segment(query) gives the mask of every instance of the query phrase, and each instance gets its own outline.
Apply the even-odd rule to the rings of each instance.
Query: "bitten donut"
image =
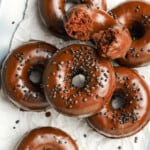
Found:
[[[2,88],[4,92],[4,93],[8,98],[8,99],[20,108],[24,109],[25,110],[42,110],[48,107],[49,106],[44,96],[42,85],[42,77],[43,71],[47,62],[51,57],[54,52],[57,51],[55,47],[49,44],[42,42],[34,41],[36,42],[31,42],[17,48],[9,54],[5,61],[3,65],[2,72]]]
[[[18,145],[15,150],[78,150],[78,147],[74,140],[66,133],[63,131],[59,129],[52,127],[40,127],[42,128],[37,128],[32,130],[28,133],[27,134],[23,139]]]
[[[88,120],[89,124],[101,134],[108,137],[117,138],[121,138],[125,137],[130,136],[141,130],[148,122],[150,118],[150,91],[147,85],[143,79],[134,71],[130,69],[122,67],[117,67],[115,68],[116,78],[116,87],[112,97],[109,102],[108,102],[103,106],[102,106],[100,110],[97,114],[93,116],[88,118]]]
[[[74,116],[82,116],[82,117],[91,115],[98,111],[101,106],[111,97],[113,90],[115,86],[115,81],[114,70],[110,61],[106,59],[100,58],[96,53],[95,49],[89,46],[80,44],[71,45],[64,48],[59,51],[51,60],[48,64],[44,72],[43,81],[45,94],[47,99],[56,110],[67,115]]]
[[[122,58],[117,61],[122,65],[124,65],[130,67],[134,67],[146,65],[150,63],[150,19],[150,3],[148,3],[141,1],[129,1],[118,6],[109,12],[115,18],[122,24],[126,26],[129,30],[132,37],[132,43],[125,57]]]
[[[97,33],[93,34],[92,38],[95,43],[97,46],[98,51],[101,57],[107,57],[111,59],[115,59],[125,57],[128,50],[132,42],[129,32],[130,31],[126,30],[128,29],[121,26],[117,25],[112,28],[107,28],[109,29],[102,30]]]
[[[122,25],[118,24],[109,14],[102,10],[98,10],[83,4],[81,4],[73,7],[70,11],[65,24],[65,28],[68,35],[72,38],[78,40],[86,41],[89,40],[93,40],[96,45],[97,45],[99,52],[100,55],[104,57],[108,57],[112,59],[120,58],[125,56],[132,42],[130,34],[127,28]]]
[[[38,5],[41,18],[44,24],[48,27],[51,32],[60,37],[62,37],[66,38],[67,36],[66,32],[64,28],[64,21],[66,17],[66,10],[65,8],[68,2],[76,4],[75,5],[79,3],[84,3],[90,6],[98,9],[102,9],[106,10],[106,1],[104,0],[71,0],[38,0]]]

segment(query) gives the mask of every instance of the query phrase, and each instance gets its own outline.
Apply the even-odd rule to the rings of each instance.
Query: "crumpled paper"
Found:
[[[21,111],[12,104],[4,97],[2,93],[0,95],[0,150],[13,150],[17,143],[21,139],[24,134],[34,128],[41,126],[52,126],[57,127],[65,131],[73,137],[76,141],[78,145],[80,150],[117,150],[120,146],[122,150],[148,150],[148,143],[150,131],[150,124],[148,125],[141,131],[137,134],[128,138],[120,139],[110,139],[98,134],[90,128],[84,119],[73,117],[68,117],[61,114],[52,109],[47,110],[46,112],[51,112],[51,117],[46,117],[44,112],[29,112]],[[63,40],[56,37],[52,36],[49,32],[43,25],[40,20],[38,13],[37,6],[37,0],[27,0],[27,7],[23,21],[20,24],[13,37],[10,50],[12,50],[18,46],[23,44],[31,40],[40,40],[48,42],[53,44],[60,48],[64,46],[72,43],[73,42],[64,42]],[[144,76],[146,81],[150,84],[150,65],[145,67],[137,68],[140,74]],[[125,0],[120,0],[119,2],[116,0],[111,1],[107,0],[110,8]],[[135,137],[138,137],[137,143],[135,143]],[[74,40],[73,43],[76,43]]]

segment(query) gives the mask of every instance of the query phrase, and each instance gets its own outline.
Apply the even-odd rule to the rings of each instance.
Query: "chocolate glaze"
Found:
[[[31,42],[17,48],[9,54],[5,61],[3,65],[2,72],[2,86],[4,93],[8,98],[9,100],[19,107],[25,110],[41,110],[46,108],[49,106],[44,96],[42,85],[41,77],[43,73],[43,70],[47,62],[51,57],[54,52],[57,51],[55,47],[49,44],[42,42],[34,41],[36,42]],[[36,74],[40,75],[36,78],[39,80],[31,79],[31,73],[32,74]],[[34,75],[32,77],[33,79]]]
[[[130,69],[122,67],[117,67],[115,68],[116,76],[116,87],[114,93],[112,97],[100,110],[97,114],[93,116],[88,118],[88,123],[101,134],[108,137],[117,138],[121,138],[125,137],[130,136],[141,130],[148,122],[150,118],[150,90],[147,85],[145,81],[134,71]],[[116,107],[114,108],[112,104],[113,100],[117,100],[123,104],[119,107],[117,109]]]
[[[122,24],[126,26],[129,30],[132,37],[132,43],[130,47],[126,56],[118,60],[119,64],[124,65],[130,67],[134,67],[146,65],[150,63],[150,36],[149,38],[150,32],[150,3],[148,3],[140,1],[131,1],[121,4],[115,8],[110,11],[110,14]]]
[[[75,44],[77,45],[71,45],[60,50],[52,59],[48,64],[43,77],[44,89],[47,99],[56,110],[62,113],[72,116],[87,116],[91,115],[97,111],[104,103],[106,101],[110,98],[114,89],[115,84],[115,80],[114,71],[111,63],[109,60],[101,58],[97,55],[95,49],[89,46],[85,45]],[[76,87],[72,85],[72,81],[74,76],[81,74],[85,76],[85,81],[83,87]]]
[[[104,0],[98,0],[94,1],[90,0],[83,0],[85,1],[79,0],[67,0],[69,1],[63,0],[38,0],[38,6],[41,18],[43,22],[49,29],[49,30],[57,36],[64,38],[68,38],[66,32],[64,28],[64,21],[66,17],[66,15],[65,6],[67,2],[71,2],[75,4],[80,3],[84,3],[94,8],[96,7],[98,9],[106,9],[106,1]]]
[[[65,37],[67,36],[65,31],[64,29],[64,25],[63,21],[65,16],[65,0],[38,0],[38,5],[41,18],[44,23],[52,33],[56,34],[58,36]]]
[[[56,128],[50,127],[40,127],[42,128],[37,128],[32,130],[25,136],[21,142],[20,142],[15,150],[78,150],[78,148],[75,142],[68,134],[61,130]]]

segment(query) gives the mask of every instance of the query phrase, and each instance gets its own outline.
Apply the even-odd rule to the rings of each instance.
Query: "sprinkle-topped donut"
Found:
[[[38,0],[38,2],[39,10],[41,18],[44,23],[49,29],[51,32],[60,37],[62,37],[66,39],[67,35],[65,30],[64,28],[64,24],[66,16],[66,7],[67,3],[71,3],[75,5],[80,3],[84,3],[87,4],[87,5],[97,9],[102,9],[106,10],[106,1],[104,0],[71,0],[65,1],[67,0]]]
[[[121,4],[115,8],[110,11],[110,14],[122,24],[126,26],[129,30],[132,38],[132,43],[125,57],[119,59],[119,63],[126,66],[131,67],[141,66],[146,65],[150,63],[150,19],[150,3],[148,3],[141,1],[131,1]]]
[[[31,42],[17,48],[9,54],[5,61],[3,65],[2,72],[2,85],[4,93],[8,98],[11,101],[16,105],[21,108],[25,110],[42,110],[48,107],[49,105],[46,100],[43,92],[42,83],[42,76],[45,66],[47,62],[51,57],[54,52],[57,51],[55,47],[49,44],[42,42],[37,42]]]
[[[130,69],[122,67],[117,67],[115,68],[116,78],[116,87],[112,97],[107,103],[102,106],[100,110],[97,114],[93,116],[88,118],[88,120],[89,124],[101,134],[108,137],[117,138],[121,138],[125,137],[130,136],[141,130],[148,122],[150,118],[150,91],[147,85],[143,79],[134,71]]]
[[[90,46],[77,44],[75,45],[71,45],[64,48],[57,53],[48,64],[45,70],[43,79],[44,87],[45,94],[48,100],[56,110],[65,114],[70,115],[78,116],[91,115],[97,111],[98,111],[101,106],[111,97],[115,86],[115,81],[114,70],[110,61],[106,59],[101,58],[96,54],[96,50]]]
[[[40,127],[42,128],[37,128],[32,130],[26,135],[25,136],[21,142],[20,142],[15,150],[78,150],[77,144],[75,142],[68,134],[61,130],[53,127]]]

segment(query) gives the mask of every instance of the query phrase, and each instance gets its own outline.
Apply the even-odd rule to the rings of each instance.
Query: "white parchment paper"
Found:
[[[117,150],[120,145],[122,150],[148,150],[148,143],[150,131],[150,124],[148,125],[141,131],[137,134],[129,138],[120,139],[116,140],[103,137],[94,131],[89,127],[84,119],[74,118],[64,116],[52,109],[46,110],[52,113],[50,117],[46,117],[44,112],[25,112],[21,111],[10,103],[1,93],[0,95],[0,150],[13,150],[16,144],[22,137],[25,133],[36,127],[43,126],[53,126],[62,129],[72,136],[76,141],[78,145],[80,150]],[[27,0],[27,7],[24,18],[18,27],[17,31],[14,35],[11,45],[10,51],[22,44],[31,40],[41,40],[55,45],[60,48],[71,43],[72,42],[65,42],[62,40],[51,35],[47,29],[43,25],[40,20],[38,13],[37,6],[37,0]],[[146,81],[150,84],[150,66],[145,66],[147,67],[138,68],[139,73],[144,76]],[[108,0],[108,7],[110,8],[125,0],[120,0],[118,3],[118,0]],[[138,137],[137,143],[134,142],[135,137]],[[15,122],[19,119],[19,123]],[[84,135],[88,135],[85,137]],[[76,41],[73,42],[76,43]]]

